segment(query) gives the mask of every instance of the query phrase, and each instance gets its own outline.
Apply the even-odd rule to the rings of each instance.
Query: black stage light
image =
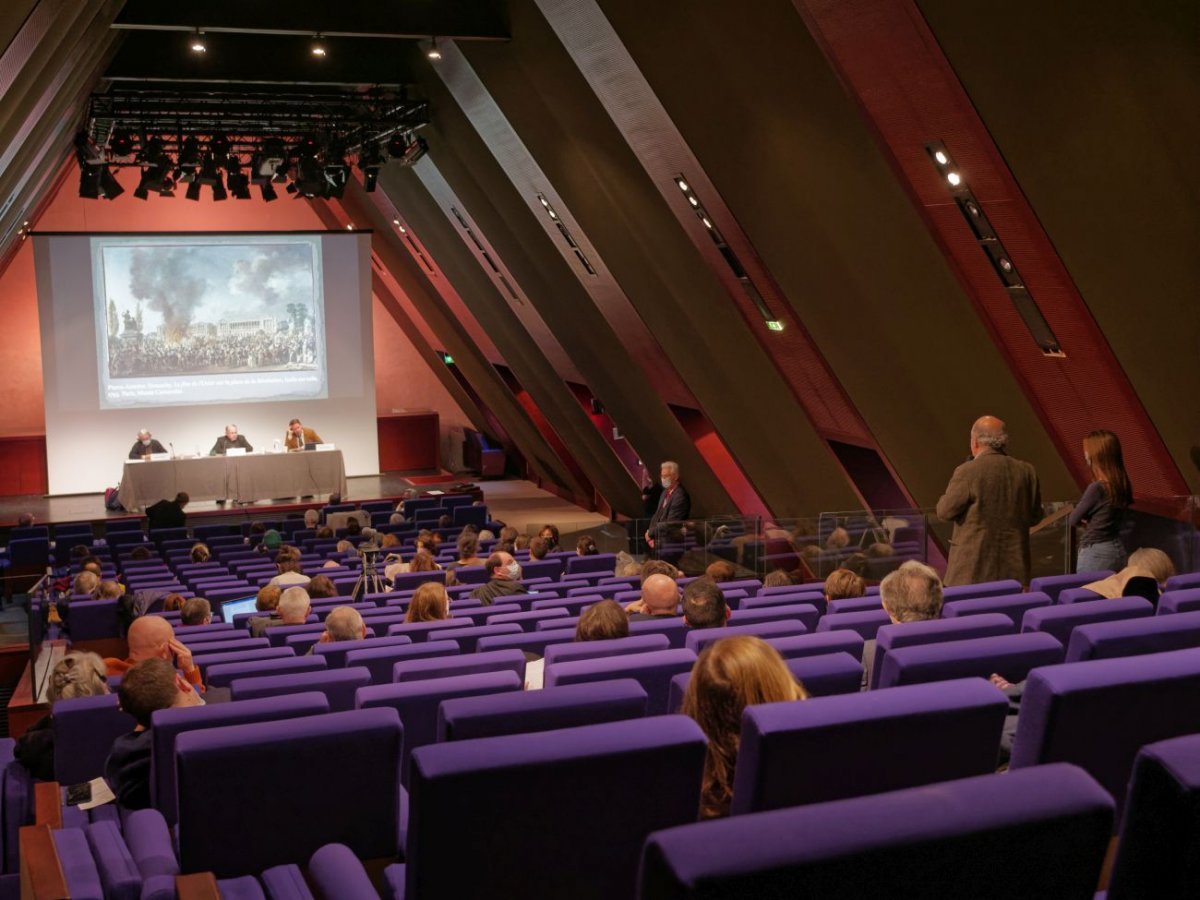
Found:
[[[371,143],[364,145],[359,158],[358,165],[364,176],[364,187],[366,192],[375,192],[381,167],[385,160],[378,144]]]
[[[201,155],[198,143],[194,137],[189,137],[184,140],[179,154],[178,163],[180,167],[186,168],[199,166],[201,162]]]
[[[80,167],[80,176],[79,197],[87,199],[100,199],[100,165],[84,163]]]
[[[123,193],[124,189],[110,170],[108,166],[101,166],[99,178],[100,186],[100,194],[103,199],[111,200]]]
[[[229,155],[230,149],[230,143],[228,137],[222,134],[212,136],[209,142],[209,151],[216,159],[223,159]]]
[[[310,198],[321,197],[325,195],[326,181],[323,168],[317,160],[310,156],[303,156],[298,160],[296,178],[289,187],[295,186],[299,196]]]
[[[270,181],[265,181],[259,185],[262,198],[264,202],[270,202],[277,199],[277,195]]]
[[[113,155],[123,157],[128,156],[133,153],[134,143],[133,133],[127,128],[118,128],[113,131],[110,143],[110,149]]]
[[[416,137],[405,150],[400,159],[400,164],[407,167],[414,164],[428,152],[428,146],[425,140],[420,137]]]
[[[188,184],[185,194],[186,198],[191,201],[199,201],[201,192],[201,182],[192,179]]]
[[[390,138],[387,145],[387,149],[390,156],[397,158],[402,157],[409,145],[410,141],[409,136],[400,132],[394,132]]]
[[[335,199],[342,198],[350,173],[350,167],[344,163],[329,165],[324,166],[324,189],[323,196]]]

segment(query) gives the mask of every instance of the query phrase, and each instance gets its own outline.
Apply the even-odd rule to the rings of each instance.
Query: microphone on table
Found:
[[[172,459],[175,458],[175,452],[173,446],[173,442],[168,441],[168,446],[170,450],[170,455]]]

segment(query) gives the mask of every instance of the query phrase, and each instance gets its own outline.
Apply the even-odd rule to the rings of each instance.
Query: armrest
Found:
[[[177,876],[175,880],[177,893],[179,900],[220,900],[220,896],[215,875],[209,872]]]
[[[66,877],[57,853],[50,827],[45,825],[23,826],[19,831],[21,897],[30,900],[49,900],[70,896]]]
[[[34,808],[35,812],[34,821],[36,826],[46,826],[51,829],[59,829],[63,827],[62,795],[60,785],[56,782],[42,782],[34,785]]]

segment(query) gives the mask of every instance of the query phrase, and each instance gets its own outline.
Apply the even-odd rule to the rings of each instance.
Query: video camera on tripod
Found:
[[[356,549],[362,569],[360,575],[351,592],[351,602],[357,602],[367,593],[380,593],[384,592],[383,581],[378,569],[379,555],[382,547],[373,542],[363,542]]]

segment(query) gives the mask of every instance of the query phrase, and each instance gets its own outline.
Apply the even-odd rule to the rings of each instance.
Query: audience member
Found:
[[[350,606],[339,606],[332,610],[325,619],[325,628],[318,641],[323,643],[364,640],[367,635],[367,627],[359,611]]]
[[[329,540],[334,538],[334,530],[329,526],[323,526],[317,530],[315,537],[319,540]]]
[[[139,545],[130,552],[130,561],[146,561],[152,559],[152,555],[149,549],[143,545]]]
[[[688,493],[680,482],[680,467],[675,461],[664,461],[660,468],[660,481],[662,492],[649,521],[644,537],[647,545],[652,551],[659,551],[663,542],[677,531],[678,523],[688,518],[690,514],[690,499]]]
[[[577,556],[583,556],[598,555],[599,551],[594,538],[590,535],[584,534],[577,540],[576,551]]]
[[[166,594],[163,599],[162,610],[166,612],[174,612],[182,610],[184,599],[182,595],[176,592],[171,592]]]
[[[93,555],[89,555],[80,560],[80,570],[91,572],[101,578],[104,570],[100,559]]]
[[[350,541],[343,539],[344,540],[339,540],[335,546],[335,552],[339,554],[353,553],[355,550],[355,546]]]
[[[100,583],[99,575],[91,571],[82,571],[73,578],[72,587],[72,593],[77,595],[92,594]]]
[[[211,603],[204,597],[194,597],[185,601],[181,610],[181,626],[187,627],[192,626],[203,626],[211,624],[212,618]]]
[[[497,536],[497,540],[501,542],[515,542],[520,536],[517,529],[515,527],[504,525],[500,530]]]
[[[436,563],[433,553],[428,550],[423,549],[417,551],[413,556],[408,565],[408,571],[412,572],[435,571],[439,571],[442,567]]]
[[[383,550],[400,547],[402,542],[400,540],[395,534],[389,533],[383,536],[380,546]]]
[[[285,588],[292,585],[305,586],[309,584],[310,578],[302,573],[300,552],[294,548],[289,546],[280,549],[276,559],[276,564],[279,574],[270,580],[269,584]]]
[[[279,626],[305,624],[311,612],[310,596],[304,587],[292,586],[282,591],[277,604],[276,615],[269,617],[252,617],[249,621],[250,634],[254,637],[263,637],[268,629]]]
[[[17,528],[29,528],[34,526],[36,520],[34,514],[30,512],[23,512],[18,516],[17,523]]]
[[[314,508],[309,508],[304,513],[304,525],[306,530],[315,530],[318,526],[320,522],[320,514],[318,510]]]
[[[556,525],[546,524],[541,529],[538,536],[547,541],[549,545],[548,552],[553,552],[559,548],[560,538],[560,532]]]
[[[184,510],[190,499],[188,493],[180,491],[176,494],[173,500],[162,499],[145,509],[149,531],[170,528],[182,528],[186,526],[186,516]]]
[[[362,531],[362,527],[357,517],[352,516],[347,518],[345,531],[347,535],[351,537],[361,535]]]
[[[582,612],[576,627],[575,642],[624,638],[629,636],[629,618],[617,602],[610,599],[605,599],[586,607]],[[544,685],[544,658],[528,653],[526,662],[525,685],[526,690],[535,690],[542,689]]]
[[[1083,585],[1085,589],[1090,590],[1107,599],[1114,599],[1125,595],[1125,589],[1131,580],[1139,578],[1151,579],[1161,588],[1169,578],[1177,573],[1169,556],[1161,549],[1145,547],[1136,550],[1129,555],[1127,565],[1120,571],[1103,579]]]
[[[662,574],[673,580],[678,579],[682,573],[674,566],[666,561],[655,559],[650,559],[641,564],[639,574],[643,585],[650,576],[657,574]]]
[[[893,624],[904,624],[938,619],[941,614],[943,599],[943,586],[937,572],[930,567],[914,560],[908,560],[880,582],[880,594],[881,604]],[[872,639],[865,642],[862,659],[864,667],[863,687],[870,685],[875,659],[876,641]]]
[[[468,531],[464,529],[457,540],[458,560],[451,564],[449,568],[476,566],[482,566],[486,561],[478,556],[479,539],[475,531]]]
[[[1039,481],[1033,465],[1007,456],[1008,436],[1003,422],[993,416],[983,416],[973,424],[970,434],[971,460],[958,466],[936,508],[938,519],[954,522],[948,563],[944,583],[949,586],[1012,579],[1028,583],[1030,571],[1029,529],[1041,519],[1042,509]]]
[[[161,709],[198,705],[202,702],[193,690],[164,659],[146,659],[129,669],[124,675],[118,690],[120,708],[133,717],[136,724],[134,731],[116,738],[105,764],[104,778],[115,795],[118,806],[132,810],[149,808],[151,804],[150,789],[152,742],[150,731],[153,713]]]
[[[522,535],[517,536],[511,543],[514,550],[529,550],[533,539],[528,535]],[[510,550],[506,552],[513,552]]]
[[[310,598],[316,599],[318,598],[325,599],[339,596],[337,588],[329,577],[325,575],[317,575],[310,580],[307,588]]]
[[[840,550],[846,548],[850,543],[850,534],[846,528],[839,526],[833,529],[826,540],[825,545],[826,549],[831,550]]]
[[[528,593],[521,581],[521,566],[508,552],[493,552],[486,561],[485,567],[489,580],[484,584],[470,592],[470,597],[480,600],[483,605],[491,605],[497,597]]]
[[[453,527],[453,518],[448,514],[442,514],[437,521],[437,529],[448,529]]]
[[[708,738],[702,785],[700,815],[704,819],[729,815],[744,709],[750,705],[808,699],[808,694],[803,685],[796,680],[777,651],[763,640],[750,636],[735,636],[715,641],[704,648],[693,667],[684,698],[682,712],[695,720]]]
[[[1069,517],[1069,526],[1073,528],[1082,524],[1087,525],[1079,541],[1076,572],[1088,572],[1111,569],[1118,570],[1126,564],[1127,556],[1120,534],[1127,510],[1133,499],[1131,483],[1124,465],[1121,444],[1116,434],[1105,429],[1089,432],[1083,441],[1083,454],[1093,479]]]
[[[208,562],[211,558],[211,552],[209,547],[202,542],[198,542],[192,547],[189,555],[191,562],[196,564]]]
[[[774,587],[793,586],[795,582],[790,573],[783,569],[779,568],[768,572],[763,580],[763,588]]]
[[[866,583],[862,576],[846,568],[837,568],[825,579],[823,592],[826,602],[841,599],[859,598],[866,596]]]
[[[257,593],[256,598],[256,609],[261,612],[273,613],[276,609],[278,605],[282,591],[278,586],[268,584],[260,589]]]
[[[531,539],[529,543],[529,555],[531,561],[540,561],[545,559],[550,550],[550,542],[544,538],[539,536]]]
[[[268,554],[279,551],[284,548],[282,536],[276,529],[268,529],[262,532],[262,537],[256,549],[261,553]]]
[[[714,582],[718,583],[731,581],[736,578],[737,570],[733,564],[725,560],[717,560],[708,565],[704,574]]]
[[[15,758],[34,778],[45,781],[54,781],[54,732],[52,722],[53,707],[58,700],[95,696],[109,693],[104,662],[98,654],[84,651],[69,651],[55,665],[50,674],[48,689],[50,712],[36,721],[15,744]]]
[[[717,583],[708,576],[703,576],[689,583],[685,588],[683,594],[684,621],[687,626],[693,628],[711,628],[724,626],[728,620],[731,613],[723,593]]]
[[[664,574],[652,574],[643,581],[641,598],[626,606],[625,610],[631,621],[639,621],[678,615],[679,589],[674,579]]]
[[[92,593],[93,599],[100,600],[109,600],[120,599],[124,593],[124,589],[122,585],[115,581],[100,581]]]
[[[411,623],[443,620],[450,618],[450,601],[449,596],[444,586],[436,582],[426,582],[418,587],[412,597],[405,615],[405,623]]]
[[[106,658],[104,662],[108,676],[123,676],[137,664],[149,659],[172,661],[187,683],[199,691],[204,691],[200,671],[193,661],[191,652],[188,647],[177,640],[171,623],[165,617],[151,615],[136,617],[129,627],[127,635],[128,655],[127,659]]]

